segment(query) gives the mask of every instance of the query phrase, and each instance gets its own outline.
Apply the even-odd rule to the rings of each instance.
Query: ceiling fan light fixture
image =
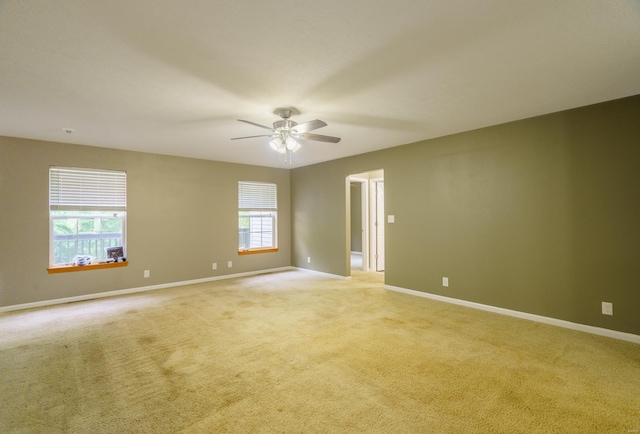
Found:
[[[257,135],[231,138],[231,140],[265,137],[274,138],[269,143],[271,149],[285,156],[285,164],[292,164],[292,154],[300,150],[302,146],[297,139],[334,143],[338,143],[341,138],[322,135],[308,132],[327,126],[326,122],[317,119],[299,124],[289,118],[295,113],[300,114],[295,108],[279,108],[273,112],[282,118],[272,123],[274,127],[270,127],[246,120],[238,119],[238,121],[271,131],[271,134]]]

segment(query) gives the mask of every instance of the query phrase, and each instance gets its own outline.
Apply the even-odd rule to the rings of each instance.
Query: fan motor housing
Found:
[[[284,120],[275,121],[273,124],[274,129],[279,130],[290,130],[295,127],[298,123],[294,121],[288,119],[284,119]]]

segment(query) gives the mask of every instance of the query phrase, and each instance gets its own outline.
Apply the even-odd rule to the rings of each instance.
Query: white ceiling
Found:
[[[228,1],[194,0],[0,0],[0,135],[29,138],[284,168],[283,157],[269,149],[267,138],[230,141],[231,137],[260,134],[266,131],[235,120],[240,118],[267,125],[278,119],[273,109],[292,106],[301,112],[292,119],[303,122],[318,118],[329,124],[313,133],[342,137],[340,144],[308,142],[293,156],[296,167],[632,95],[640,94],[640,3],[636,0],[257,0]]]

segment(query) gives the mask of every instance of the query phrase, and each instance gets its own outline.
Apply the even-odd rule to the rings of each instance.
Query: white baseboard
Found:
[[[389,285],[384,285],[385,289],[444,302],[482,310],[515,317],[570,329],[640,344],[640,335],[638,335],[571,322],[548,317],[511,310],[488,305],[423,292]]]
[[[343,276],[327,273],[309,269],[297,267],[292,267],[292,269],[294,269],[298,271],[301,271],[311,273],[330,278],[338,279],[343,280],[351,280],[351,276]]]
[[[198,279],[154,285],[142,287],[118,290],[83,295],[21,304],[8,306],[0,306],[0,313],[54,305],[82,301],[122,295],[149,291],[172,287],[188,285],[235,278],[255,275],[275,272],[295,270],[295,268],[290,266],[277,268],[260,270]]]

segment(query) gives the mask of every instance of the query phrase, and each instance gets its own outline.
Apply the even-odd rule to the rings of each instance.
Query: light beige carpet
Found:
[[[640,345],[633,344],[383,290],[381,275],[359,273],[350,281],[330,279],[313,274],[294,271],[194,285],[0,315],[0,433],[228,433],[626,433],[640,428]]]

